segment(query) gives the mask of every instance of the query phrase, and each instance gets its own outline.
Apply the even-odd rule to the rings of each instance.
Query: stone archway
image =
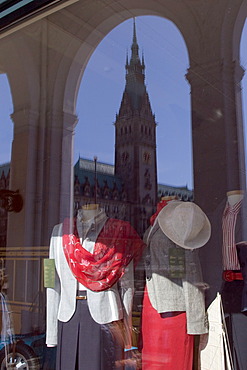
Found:
[[[17,87],[12,88],[13,93],[16,97],[18,110],[26,113],[31,109],[32,116],[19,116],[19,120],[25,122],[26,132],[31,141],[27,143],[26,149],[33,161],[29,169],[25,168],[29,175],[13,178],[13,186],[20,189],[24,195],[25,205],[29,204],[30,208],[25,207],[21,214],[10,216],[10,222],[17,223],[22,231],[22,236],[15,240],[16,236],[11,233],[8,240],[8,245],[47,245],[53,225],[61,220],[71,212],[72,198],[72,181],[71,177],[72,161],[71,147],[74,127],[76,123],[75,105],[78,88],[83,71],[91,54],[103,37],[113,28],[122,21],[135,15],[152,14],[176,20],[176,11],[169,2],[165,6],[152,1],[146,2],[145,7],[138,1],[134,4],[123,2],[116,5],[114,0],[107,5],[101,2],[91,2],[85,6],[83,0],[75,4],[21,30],[2,41],[2,49],[7,59],[2,63],[8,65],[8,58],[12,57],[4,46],[11,42],[18,43],[20,39],[28,51],[23,60],[24,66],[19,75],[14,74],[14,64],[9,73],[13,78]],[[22,156],[16,157],[19,169],[21,166]],[[189,16],[188,8],[183,7],[183,11]],[[21,84],[21,77],[25,79],[25,84]],[[18,60],[18,49],[14,60]],[[17,118],[16,107],[13,117]],[[27,165],[23,158],[23,166]],[[36,120],[35,126],[32,119]],[[31,217],[34,212],[35,218]],[[36,231],[27,232],[31,229]],[[31,64],[33,69],[29,70]],[[23,101],[24,96],[28,97]]]
[[[243,152],[241,105],[239,98],[240,94],[238,85],[242,77],[242,70],[236,57],[238,48],[234,43],[239,43],[246,4],[245,1],[234,2],[230,1],[223,3],[201,3],[193,6],[190,2],[175,4],[169,1],[157,2],[149,1],[145,2],[145,9],[141,1],[127,2],[107,2],[107,4],[91,4],[83,10],[88,13],[88,23],[81,26],[81,2],[62,12],[59,16],[55,14],[51,17],[53,24],[65,24],[66,18],[75,21],[75,31],[77,38],[68,45],[59,70],[61,76],[66,77],[63,101],[62,96],[58,106],[70,114],[74,114],[77,93],[80,80],[88,59],[102,38],[113,28],[122,21],[134,16],[145,15],[157,15],[168,19],[174,22],[183,36],[188,49],[190,63],[187,78],[191,86],[191,98],[195,200],[208,215],[212,223],[212,238],[208,248],[202,254],[205,264],[205,276],[212,288],[209,298],[214,297],[221,284],[221,246],[222,242],[221,227],[222,208],[225,201],[226,192],[233,189],[245,188],[245,180],[243,176],[244,159]],[[59,91],[61,79],[58,74],[54,90]]]

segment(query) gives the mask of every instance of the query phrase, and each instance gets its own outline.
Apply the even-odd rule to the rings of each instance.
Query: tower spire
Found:
[[[131,52],[130,61],[126,60],[126,85],[125,90],[128,94],[130,98],[134,110],[139,110],[141,105],[141,101],[146,89],[144,81],[145,81],[145,77],[144,72],[145,68],[144,61],[141,63],[139,56],[139,47],[137,42],[136,29],[136,22],[134,17],[133,19],[133,36],[131,48]]]
[[[136,27],[136,23],[134,18],[133,23],[133,34],[130,58],[126,57],[126,83],[119,111],[116,117],[115,126],[115,174],[121,178],[124,183],[127,196],[131,205],[130,216],[130,221],[136,230],[142,235],[145,230],[148,223],[149,215],[153,214],[153,209],[156,204],[157,192],[156,140],[156,126],[155,117],[152,111],[145,83],[145,68],[143,55],[139,55],[139,47],[137,42]],[[129,180],[131,173],[131,182]]]
[[[139,56],[139,47],[137,41],[136,31],[136,27],[135,18],[133,18],[133,39],[131,48],[132,52],[131,56],[130,63],[134,63],[135,64],[139,62],[140,61]]]
[[[136,35],[136,29],[135,16],[133,19],[133,43],[136,43],[137,42]]]
[[[129,63],[128,50],[126,52],[126,62],[125,66],[127,69],[127,67]]]

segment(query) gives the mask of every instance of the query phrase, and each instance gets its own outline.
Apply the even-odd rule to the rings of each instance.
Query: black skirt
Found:
[[[119,359],[123,358],[123,348],[115,342],[112,335],[108,324],[100,325],[93,320],[90,314],[88,307],[87,300],[77,300],[76,310],[71,319],[67,322],[58,321],[58,344],[57,351],[56,370],[112,370],[116,368],[115,364]]]

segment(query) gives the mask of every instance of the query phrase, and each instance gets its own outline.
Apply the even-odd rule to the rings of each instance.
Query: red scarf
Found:
[[[93,253],[88,252],[81,244],[76,227],[73,234],[69,233],[70,227],[70,220],[66,219],[63,224],[63,247],[66,259],[73,274],[79,282],[89,289],[97,292],[106,290],[114,285],[121,277],[124,273],[126,268],[133,258],[139,256],[142,251],[144,244],[136,232],[127,221],[112,219],[107,220],[98,237],[95,244]]]

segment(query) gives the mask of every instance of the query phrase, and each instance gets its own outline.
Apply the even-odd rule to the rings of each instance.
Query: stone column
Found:
[[[23,209],[18,213],[10,213],[7,240],[6,268],[9,279],[8,297],[15,305],[14,323],[17,331],[24,333],[38,328],[44,330],[44,294],[42,278],[43,272],[43,258],[48,257],[49,244],[52,228],[66,217],[72,215],[73,199],[73,141],[74,129],[77,119],[76,115],[65,113],[46,115],[47,119],[45,125],[41,124],[40,117],[37,112],[23,110],[13,114],[14,130],[14,136],[12,152],[10,189],[19,190],[24,200]],[[33,309],[40,314],[32,314]],[[28,307],[32,307],[31,311]]]
[[[72,214],[73,198],[73,142],[74,128],[78,117],[72,114],[65,113],[50,115],[51,122],[48,121],[47,127],[40,127],[38,123],[38,113],[24,110],[12,115],[14,123],[14,137],[12,149],[10,189],[19,190],[24,200],[23,210],[19,213],[11,213],[9,216],[9,222],[7,242],[8,247],[15,246],[23,246],[27,247],[34,246],[48,245],[50,234],[54,225]]]
[[[49,163],[46,169],[45,176],[45,191],[46,195],[45,199],[46,205],[44,212],[44,225],[46,237],[46,241],[50,236],[51,232],[54,225],[73,215],[73,186],[74,182],[73,169],[73,151],[74,129],[78,120],[76,115],[65,113],[50,114],[51,125],[48,129],[49,142],[47,145],[47,159]]]
[[[212,227],[212,236],[208,244],[200,250],[200,255],[203,262],[203,272],[204,280],[211,286],[207,294],[209,303],[215,296],[216,292],[220,290],[221,283],[222,265],[221,249],[222,245],[222,215],[226,200],[227,191],[238,189],[245,189],[245,177],[243,171],[244,165],[244,155],[242,117],[240,113],[242,109],[240,96],[241,92],[239,86],[243,73],[242,68],[235,63],[226,63],[220,61],[199,65],[193,65],[188,71],[187,78],[191,86],[192,131],[193,153],[195,201],[206,213],[210,219]]]
[[[12,114],[12,118],[14,125],[14,130],[11,159],[10,180],[10,189],[14,191],[18,189],[24,201],[23,208],[19,213],[9,213],[8,224],[7,247],[32,246],[33,244],[35,225],[34,217],[37,204],[41,200],[36,191],[37,177],[37,161],[38,153],[37,142],[39,134],[38,120],[40,115],[36,112],[27,109],[23,109]]]

